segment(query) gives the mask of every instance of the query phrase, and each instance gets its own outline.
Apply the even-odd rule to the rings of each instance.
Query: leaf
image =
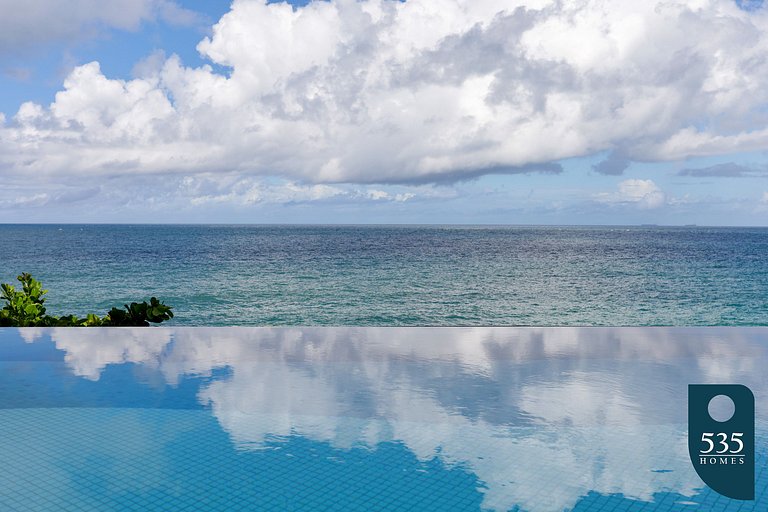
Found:
[[[164,304],[155,297],[151,297],[149,302],[133,302],[124,305],[123,309],[113,308],[103,317],[90,313],[84,318],[80,318],[74,315],[66,315],[59,317],[46,315],[45,300],[44,296],[49,291],[42,288],[42,283],[36,280],[28,273],[23,273],[16,277],[23,287],[18,291],[13,285],[4,283],[0,285],[2,292],[1,298],[6,302],[0,311],[0,326],[6,327],[12,326],[148,326],[149,322],[160,323],[173,317],[172,308]]]

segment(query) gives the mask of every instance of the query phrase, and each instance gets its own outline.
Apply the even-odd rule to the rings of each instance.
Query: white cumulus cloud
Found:
[[[197,22],[198,16],[193,12],[183,8],[172,0],[68,0],[64,2],[56,0],[26,0],[22,2],[15,0],[0,0],[0,55],[27,51],[48,43],[77,40],[95,36],[104,29],[136,30],[142,22],[160,20],[174,24],[186,25]]]
[[[351,0],[315,1],[301,8],[258,0],[237,0],[196,49],[215,66],[186,67],[177,56],[148,60],[134,79],[124,80],[106,76],[96,61],[74,69],[51,105],[25,104],[0,127],[0,174],[55,176],[182,172],[186,174],[218,172],[278,176],[307,183],[391,183],[452,181],[487,173],[560,172],[557,160],[612,150],[622,160],[603,172],[620,173],[630,160],[654,161],[768,148],[768,14],[765,9],[743,11],[732,0],[677,0],[640,2],[625,0],[534,1],[468,0]],[[115,27],[130,27],[167,3],[143,0],[118,16],[113,2],[93,7],[93,12]],[[646,208],[654,208],[665,202],[661,191],[645,191],[641,180],[618,193]],[[85,8],[82,0],[72,16]]]
[[[655,209],[664,206],[667,202],[667,196],[652,180],[632,179],[628,179],[619,183],[616,192],[608,193],[599,193],[594,198],[599,202],[611,204],[630,204],[642,209]]]

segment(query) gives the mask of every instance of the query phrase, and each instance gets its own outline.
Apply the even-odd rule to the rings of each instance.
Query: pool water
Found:
[[[768,510],[766,455],[768,444],[768,328],[142,328],[136,329],[0,329],[0,511],[134,510],[219,510],[564,511],[733,511]],[[702,483],[689,461],[687,443],[687,385],[694,383],[738,383],[748,385],[756,396],[756,501],[737,501],[716,494]]]

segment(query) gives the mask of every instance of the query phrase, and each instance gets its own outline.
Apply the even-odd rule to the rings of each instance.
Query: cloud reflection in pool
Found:
[[[202,381],[196,399],[209,407],[238,450],[260,450],[277,438],[297,435],[344,450],[362,446],[374,451],[382,442],[402,442],[421,462],[437,458],[446,466],[460,466],[473,472],[482,483],[484,509],[562,510],[573,507],[587,493],[614,494],[650,502],[659,491],[691,497],[703,486],[688,461],[685,424],[687,383],[736,382],[751,386],[760,401],[765,383],[760,370],[767,363],[766,329],[596,328],[161,328],[155,329],[87,329],[21,330],[27,343],[51,338],[74,374],[96,382],[108,366],[133,362],[160,374],[170,386],[194,376],[213,376],[218,369],[229,369],[224,375]],[[758,413],[768,410],[758,402]]]

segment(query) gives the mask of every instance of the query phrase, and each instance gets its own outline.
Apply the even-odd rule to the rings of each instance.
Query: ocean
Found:
[[[170,324],[181,326],[294,325],[423,326],[516,325],[545,326],[639,326],[768,325],[768,228],[661,227],[382,226],[65,225],[0,225],[0,282],[15,282],[15,275],[28,271],[48,288],[49,314],[105,313],[111,307],[156,296],[173,307],[176,316]]]

